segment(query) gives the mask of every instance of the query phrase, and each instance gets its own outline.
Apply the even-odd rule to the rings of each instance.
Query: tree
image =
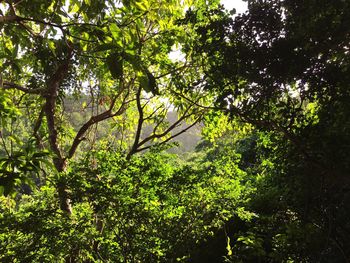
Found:
[[[193,175],[195,184],[200,176],[190,169],[175,170],[182,174],[190,190],[177,188],[175,173],[170,173],[166,164],[160,164],[156,154],[151,158],[134,156],[139,152],[149,149],[161,150],[169,141],[194,126],[208,109],[198,108],[195,104],[208,105],[212,99],[205,97],[198,82],[201,77],[201,66],[188,56],[180,61],[169,60],[169,53],[184,43],[192,41],[192,29],[176,22],[183,17],[185,7],[192,6],[191,1],[40,1],[10,1],[0,1],[0,58],[1,64],[0,83],[1,133],[0,190],[6,195],[21,193],[15,197],[1,198],[1,224],[5,234],[0,236],[2,260],[35,261],[39,262],[56,260],[71,262],[79,260],[96,261],[107,259],[115,261],[156,260],[167,258],[187,257],[189,250],[182,244],[192,244],[207,235],[205,228],[217,228],[226,219],[215,217],[221,213],[221,206],[210,206],[225,190],[217,196],[208,195],[208,188],[219,184],[217,178],[195,185],[189,182],[186,171]],[[179,117],[169,124],[165,119],[173,108]],[[182,235],[179,239],[169,230],[181,226]],[[163,213],[160,202],[161,197],[167,212]],[[174,186],[167,182],[167,175],[175,182]],[[144,184],[143,180],[147,174],[152,177]],[[189,122],[183,129],[177,130],[184,122]],[[183,212],[183,207],[192,206],[189,211]],[[237,184],[234,180],[226,180],[233,186]],[[193,236],[185,232],[189,229],[195,232]],[[199,218],[198,224],[193,224],[193,218]],[[159,225],[160,219],[168,228]],[[136,234],[134,243],[129,237]],[[202,206],[209,206],[205,211],[201,211]]]
[[[273,235],[267,221],[260,220],[259,229],[248,233],[240,239],[244,245],[251,244],[256,254],[250,259],[246,257],[242,260],[260,260],[273,257],[271,253],[272,246],[281,257],[273,260],[320,261],[321,257],[331,260],[348,262],[349,254],[348,248],[349,241],[343,234],[349,232],[347,207],[349,179],[349,161],[346,153],[350,143],[349,139],[349,54],[348,49],[350,26],[349,22],[350,6],[347,1],[278,1],[249,1],[249,11],[233,18],[224,9],[190,10],[183,22],[191,25],[196,29],[197,37],[194,56],[204,61],[205,83],[207,92],[216,97],[216,108],[226,113],[233,118],[253,125],[272,139],[267,154],[262,155],[263,162],[259,165],[266,176],[266,182],[257,186],[262,190],[251,203],[254,210],[263,217],[270,219],[278,230]],[[274,202],[271,210],[264,211],[263,202]],[[310,240],[302,239],[302,233],[310,233]],[[286,221],[290,223],[286,230],[281,224]],[[269,162],[273,167],[265,169]],[[265,254],[258,251],[265,248]],[[275,204],[275,199],[282,200]],[[265,201],[259,202],[261,196]],[[281,238],[277,242],[279,233]],[[295,242],[298,246],[291,246]],[[316,241],[323,240],[322,244]],[[260,245],[254,248],[254,244]]]
[[[0,236],[1,259],[7,261],[120,261],[128,262],[181,261],[225,260],[229,262],[347,262],[350,255],[349,172],[350,118],[349,69],[350,3],[341,0],[329,1],[259,0],[249,1],[249,11],[234,17],[215,1],[83,1],[0,1],[0,60],[1,64],[0,83],[0,192],[8,196],[0,198],[0,225],[5,231]],[[199,152],[182,156],[181,160],[172,155],[161,153],[172,139],[188,130],[200,121],[204,123],[203,133],[205,140],[198,146]],[[184,59],[170,60],[169,52],[181,52]],[[173,108],[179,116],[168,123],[167,117]]]
[[[1,61],[1,92],[4,97],[2,107],[13,109],[13,113],[5,113],[3,118],[10,114],[17,114],[15,110],[25,107],[22,113],[25,118],[20,118],[27,133],[16,137],[31,144],[35,148],[40,150],[38,158],[49,152],[52,157],[54,168],[58,173],[65,173],[70,160],[77,154],[78,148],[93,149],[95,138],[93,133],[102,121],[110,120],[119,131],[128,130],[128,135],[120,131],[117,136],[126,138],[126,144],[120,141],[129,158],[134,154],[151,147],[152,143],[162,144],[187,130],[200,120],[204,110],[193,108],[194,104],[184,100],[172,91],[178,85],[187,86],[196,79],[196,64],[187,59],[183,61],[171,61],[168,56],[174,45],[181,43],[188,33],[175,24],[176,20],[182,16],[184,7],[191,2],[181,4],[177,1],[50,1],[2,1],[1,6],[0,29],[2,33],[0,49]],[[2,187],[9,192],[24,181],[14,171],[18,165],[7,166],[8,160],[15,158],[14,152],[7,151],[2,166]],[[78,111],[85,111],[85,119],[79,127],[72,127],[66,109],[67,98],[77,98],[76,102],[83,103]],[[71,213],[71,205],[66,182],[58,181],[57,188],[62,210]],[[167,113],[172,106],[178,111],[179,117],[174,123],[166,124]],[[184,121],[190,121],[190,126],[170,136],[170,132]],[[2,125],[3,134],[20,134]],[[149,134],[142,134],[143,128],[147,124],[153,127]],[[192,95],[196,102],[204,99],[198,91]],[[13,143],[8,135],[3,140],[3,146]]]

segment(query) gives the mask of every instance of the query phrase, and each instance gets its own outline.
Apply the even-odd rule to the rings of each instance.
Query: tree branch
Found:
[[[0,16],[0,24],[3,23],[12,22],[16,22],[21,21],[24,19],[16,15],[8,15],[6,16]]]
[[[126,99],[128,95],[126,95],[119,109],[114,113],[112,113],[113,108],[116,100],[119,96],[122,93],[120,92],[114,99],[111,104],[108,110],[105,111],[97,115],[93,116],[84,124],[82,126],[79,130],[75,137],[71,146],[69,150],[67,158],[69,159],[72,158],[77,149],[80,144],[85,138],[83,137],[90,127],[95,124],[112,117],[122,114],[125,110],[125,105],[129,103]]]
[[[142,128],[144,120],[143,108],[141,104],[141,93],[142,89],[141,86],[140,86],[136,94],[136,100],[139,117],[138,120],[137,128],[133,145],[127,156],[127,159],[131,159],[130,158],[134,153],[136,153],[138,146],[142,130]]]
[[[192,106],[191,104],[191,106],[187,108],[184,114],[176,121],[171,125],[163,132],[159,134],[156,133],[156,129],[153,130],[153,134],[147,137],[137,144],[134,150],[128,154],[128,156],[136,153],[145,149],[147,149],[152,146],[142,147],[144,148],[138,148],[150,141],[154,139],[163,137],[170,133],[170,132],[181,124],[183,120],[195,114],[196,113],[191,113],[187,114],[187,113]],[[187,129],[186,127],[183,132],[179,132],[175,137],[188,130],[189,128]],[[172,135],[170,138],[174,138]],[[167,138],[165,141],[169,141]]]
[[[145,121],[150,119],[161,109],[163,105],[158,106],[151,114],[150,114],[146,117],[144,119]],[[146,105],[148,102],[147,100]]]
[[[24,92],[28,94],[40,94],[45,90],[42,88],[30,89],[22,86],[15,83],[4,81],[3,84],[2,88],[5,89],[16,89]]]
[[[200,120],[202,116],[201,116],[194,121],[196,122],[194,122],[190,125],[184,129],[177,133],[171,136],[165,140],[159,143],[158,144],[158,145],[162,145],[184,133],[190,129],[197,124]],[[137,151],[138,152],[139,152],[143,151],[152,147],[154,145],[150,145],[142,148],[138,148]]]

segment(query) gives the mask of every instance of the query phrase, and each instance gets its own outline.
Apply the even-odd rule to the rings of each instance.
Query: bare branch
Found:
[[[174,90],[171,90],[174,94],[182,98],[191,103],[191,104],[196,106],[200,108],[206,109],[210,110],[208,109],[223,111],[228,111],[228,109],[224,108],[217,107],[211,106],[207,106],[199,104],[198,101],[202,98],[198,98],[197,101],[195,101]],[[204,95],[203,97],[205,97]]]
[[[142,128],[144,120],[143,107],[142,107],[140,99],[142,89],[141,86],[140,86],[136,94],[136,100],[139,117],[138,120],[137,128],[135,136],[134,142],[130,151],[127,156],[127,160],[128,159],[136,152],[139,145],[140,135],[141,137]]]
[[[198,117],[193,123],[184,129],[175,134],[171,136],[165,140],[157,144],[158,145],[162,145],[166,143],[175,138],[184,133],[190,129],[197,124],[200,120],[202,116]],[[138,148],[137,151],[138,152],[139,152],[143,151],[152,147],[154,145],[150,145],[142,148]]]
[[[151,114],[144,118],[145,121],[150,119],[161,109],[163,105],[161,105],[157,107]],[[146,104],[148,103],[147,101]]]
[[[2,88],[5,89],[16,89],[24,92],[28,94],[40,94],[45,90],[42,88],[30,89],[22,86],[15,83],[4,81],[3,84]]]
[[[11,22],[15,22],[23,20],[22,18],[16,15],[8,15],[6,16],[0,16],[0,24],[3,23]]]
[[[112,111],[114,107],[116,101],[119,96],[120,96],[121,92],[113,99],[109,108],[109,109],[97,115],[91,117],[86,123],[82,125],[75,137],[68,153],[67,159],[68,157],[68,159],[72,158],[77,149],[81,142],[85,139],[84,136],[91,126],[104,120],[117,116],[121,114],[125,111],[125,106],[130,102],[125,100],[128,96],[128,92],[127,94],[124,98],[122,103],[118,110],[114,113]]]
[[[155,133],[158,129],[158,128],[165,120],[167,114],[167,110],[169,109],[166,108],[162,109],[162,110],[159,115],[162,117],[157,121],[157,122],[155,126],[153,128],[153,133]]]
[[[71,146],[67,157],[68,159],[72,157],[76,151],[79,145],[84,139],[84,137],[83,137],[87,131],[91,126],[95,124],[111,117],[112,117],[113,113],[112,115],[111,110],[107,110],[95,116],[92,116],[79,130],[75,137]]]
[[[195,112],[194,112],[187,114],[188,110],[192,107],[190,106],[180,118],[166,129],[165,131],[159,134],[156,133],[156,130],[154,130],[154,133],[149,136],[141,141],[137,146],[137,148],[154,139],[163,137],[170,133],[170,132],[181,124],[183,120],[195,114]]]

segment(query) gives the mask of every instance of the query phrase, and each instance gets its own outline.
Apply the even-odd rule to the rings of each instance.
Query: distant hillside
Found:
[[[90,100],[88,96],[83,96],[78,99],[76,98],[68,97],[64,99],[64,106],[66,110],[69,114],[67,117],[68,121],[72,124],[76,132],[91,116],[91,106],[88,101]],[[201,130],[202,124],[198,124],[188,130],[175,138],[172,142],[178,142],[180,146],[169,149],[169,152],[179,154],[193,151],[196,146],[201,139]],[[100,122],[98,128],[96,131],[96,138],[106,137],[104,136],[110,135],[107,131],[110,124],[107,122]],[[169,112],[167,118],[170,125],[174,123],[178,118],[177,112]],[[142,131],[142,138],[144,138],[152,132],[152,126],[149,125],[144,127]],[[191,123],[184,123],[172,131],[172,135],[182,130],[187,128]],[[121,135],[116,132],[115,136],[118,138]]]
[[[173,140],[179,143],[179,147],[174,148],[170,149],[170,152],[175,153],[180,153],[193,151],[194,149],[201,139],[201,134],[202,124],[199,123],[184,133],[180,135],[176,138]],[[170,123],[174,123],[177,119],[177,113],[175,112],[169,112],[168,115],[168,120]],[[175,133],[184,129],[190,125],[185,123],[176,129],[175,129],[174,133]]]

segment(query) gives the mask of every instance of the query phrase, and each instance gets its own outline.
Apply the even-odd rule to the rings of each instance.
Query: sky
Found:
[[[226,9],[231,10],[234,8],[236,9],[237,13],[242,13],[246,11],[247,9],[247,2],[243,2],[242,0],[221,0],[221,2],[225,7]]]

